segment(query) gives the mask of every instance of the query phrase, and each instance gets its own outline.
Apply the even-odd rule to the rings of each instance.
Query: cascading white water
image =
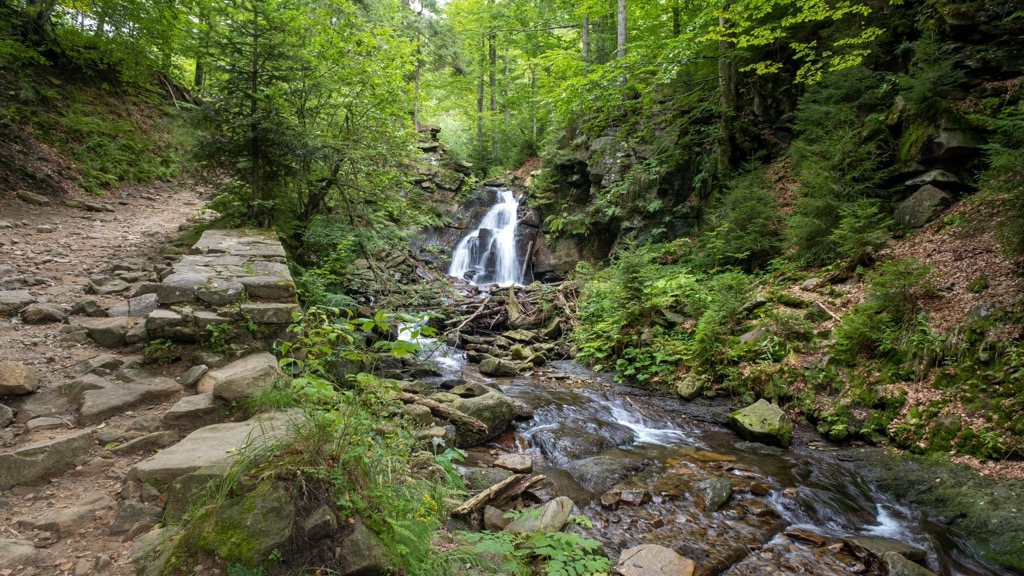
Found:
[[[498,193],[498,200],[485,215],[477,229],[461,240],[454,250],[451,265],[448,272],[450,276],[468,279],[475,285],[497,284],[503,287],[521,283],[521,273],[516,244],[516,232],[518,221],[518,201],[509,188],[499,188]]]

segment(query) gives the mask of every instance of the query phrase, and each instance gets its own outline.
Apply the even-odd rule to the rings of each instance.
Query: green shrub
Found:
[[[754,170],[730,183],[722,203],[714,213],[708,226],[709,232],[700,238],[702,258],[712,268],[735,266],[749,272],[760,268],[780,253],[783,245],[782,229],[783,221],[778,212],[778,203],[771,191],[771,183],[764,174],[763,169]]]
[[[975,118],[976,121],[989,128],[993,133],[988,144],[985,148],[988,167],[982,175],[983,186],[989,191],[995,194],[1000,205],[1002,217],[999,229],[1001,240],[1011,254],[1020,255],[1024,254],[1024,104],[1019,103],[1004,109],[994,118]]]

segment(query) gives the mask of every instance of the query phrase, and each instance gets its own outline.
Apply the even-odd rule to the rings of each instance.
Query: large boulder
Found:
[[[477,445],[495,438],[501,434],[511,425],[516,413],[515,405],[510,398],[497,392],[491,391],[480,396],[469,398],[456,398],[451,403],[451,407],[477,419],[483,422],[488,428],[487,433],[463,426],[457,426],[456,446],[461,447],[467,447]]]
[[[35,368],[26,365],[20,362],[8,361],[0,361],[0,396],[7,396],[31,394],[39,389],[39,373]]]
[[[912,562],[918,562],[926,560],[925,550],[903,542],[883,537],[865,535],[863,536],[852,536],[842,539],[846,546],[871,570],[882,571],[883,558],[889,555],[891,564],[895,564],[891,557],[892,554],[897,554]]]
[[[652,544],[645,544],[622,551],[618,564],[615,569],[615,573],[625,576],[693,576],[695,568],[695,562],[678,554],[671,549],[663,546]]]
[[[886,576],[936,576],[936,573],[908,559],[900,553],[891,551],[883,554],[881,558],[882,567]]]
[[[518,370],[512,362],[502,359],[493,357],[489,357],[480,362],[479,369],[481,373],[488,376],[507,377],[518,375]]]
[[[183,390],[181,386],[169,378],[158,377],[141,380],[130,384],[117,385],[88,390],[82,393],[79,420],[80,424],[87,425],[101,422],[107,418],[143,404],[159,402],[177,394]]]
[[[273,550],[285,550],[290,538],[296,514],[295,498],[286,485],[278,482],[266,482],[247,494],[205,508],[198,513],[192,538],[196,548],[213,552],[228,562],[254,567],[266,561]]]
[[[35,324],[58,323],[63,322],[66,317],[63,310],[59,305],[51,303],[36,303],[28,306],[21,311],[21,317],[24,322],[28,324]]]
[[[390,573],[387,550],[376,535],[364,525],[360,518],[356,517],[352,532],[342,540],[340,547],[341,566],[338,573],[343,576],[381,576]]]
[[[788,447],[792,439],[793,426],[783,411],[775,404],[762,399],[757,402],[745,408],[730,413],[728,419],[729,425],[741,435],[744,439],[782,447]]]
[[[952,204],[953,198],[950,194],[932,185],[924,185],[908,198],[898,205],[894,214],[894,218],[897,224],[911,228],[918,228],[927,223]]]
[[[215,397],[231,402],[250,397],[264,390],[270,389],[280,380],[285,378],[274,355],[266,352],[250,355],[233,362],[219,369],[210,371],[200,379],[197,385],[197,391],[201,393],[212,392]]]

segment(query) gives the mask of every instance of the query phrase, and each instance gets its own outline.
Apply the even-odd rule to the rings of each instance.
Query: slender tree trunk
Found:
[[[733,146],[732,141],[733,119],[737,103],[736,90],[736,72],[732,56],[733,45],[729,40],[719,40],[719,54],[720,108],[718,142],[718,170],[720,175],[725,175],[733,169]],[[723,14],[719,19],[720,26],[724,31],[730,24]],[[724,7],[723,12],[729,8],[728,2]]]
[[[414,72],[414,90],[413,117],[414,129],[420,130],[419,112],[420,90],[420,81],[422,61],[421,56],[421,40],[419,32],[416,33],[416,48]]]
[[[488,75],[489,95],[490,99],[489,104],[489,117],[492,123],[491,130],[491,145],[493,157],[496,161],[498,157],[498,138],[497,131],[493,125],[497,117],[496,69],[497,60],[496,49],[496,37],[493,32],[488,35]]]
[[[477,83],[477,99],[476,103],[477,123],[476,129],[477,133],[477,143],[478,149],[482,150],[484,143],[484,87],[485,63],[485,40],[481,37],[481,53]]]
[[[204,85],[205,79],[205,69],[199,57],[196,57],[196,63],[194,68],[194,72],[193,83],[195,88],[200,88]]]
[[[672,37],[678,37],[681,33],[681,12],[679,6],[674,6],[671,8],[672,22]]]
[[[581,32],[581,47],[583,62],[589,64],[590,62],[590,15],[588,13],[584,15]]]
[[[626,0],[617,0],[617,34],[616,38],[617,54],[617,58],[624,58],[626,54]]]
[[[258,110],[259,66],[259,53],[258,48],[260,40],[260,30],[258,8],[254,3],[252,10],[252,30],[249,97],[250,111],[250,145],[251,179],[253,205],[249,211],[257,222],[260,214],[259,202],[261,197],[259,146],[259,136],[256,119]]]
[[[534,147],[537,148],[538,132],[538,122],[536,106],[537,106],[537,81],[536,72],[531,64],[530,73],[531,105],[530,104],[531,114],[531,126],[532,142]]]
[[[507,125],[510,121],[510,108],[508,104],[509,98],[509,78],[510,70],[508,53],[506,52],[502,56],[503,61],[502,76],[501,102],[500,104],[504,121]]]

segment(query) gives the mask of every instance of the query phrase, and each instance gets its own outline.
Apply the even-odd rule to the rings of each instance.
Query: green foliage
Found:
[[[941,41],[936,32],[929,31],[913,44],[914,56],[907,73],[900,76],[900,92],[908,108],[919,118],[930,120],[936,120],[949,111],[949,102],[956,94],[958,85],[966,80],[964,73],[955,67],[953,48]]]
[[[535,573],[551,576],[606,576],[611,565],[609,559],[601,553],[602,545],[597,540],[585,538],[572,531],[564,532],[537,531],[519,534],[486,532],[466,533],[461,536],[467,542],[473,544],[471,550],[479,554],[494,556],[502,559],[499,567],[503,574],[525,575]],[[583,516],[569,516],[570,526],[574,523],[590,527],[590,520]],[[511,510],[506,516],[516,517],[522,514]],[[531,571],[528,566],[535,566],[536,571]],[[525,513],[536,513],[540,510],[532,510]]]
[[[1024,254],[1024,104],[1016,103],[1001,110],[995,118],[983,117],[974,117],[975,121],[992,130],[992,136],[985,148],[988,167],[981,177],[985,188],[993,193],[1000,206],[1003,217],[999,229],[1001,240],[1011,254],[1019,255]]]
[[[755,170],[731,181],[721,204],[711,218],[707,232],[700,239],[702,257],[714,268],[734,266],[750,272],[760,268],[781,253],[783,243],[782,230],[783,222],[778,212],[778,203],[771,191],[771,183],[761,170]]]
[[[167,339],[154,339],[147,342],[143,350],[143,358],[146,363],[168,364],[177,360],[181,357],[182,352],[180,346]]]

